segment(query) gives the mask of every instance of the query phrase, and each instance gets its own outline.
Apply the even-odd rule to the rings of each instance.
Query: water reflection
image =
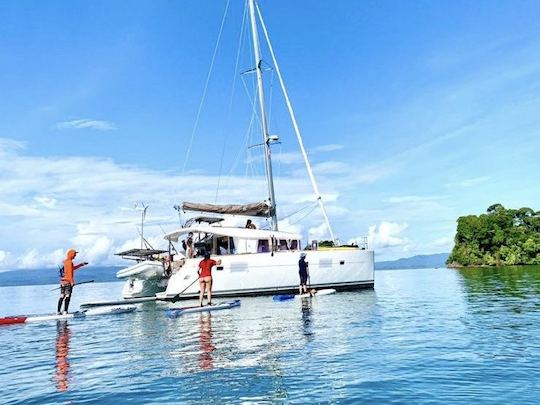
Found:
[[[311,298],[303,298],[301,308],[302,330],[303,334],[308,342],[312,341],[314,337],[313,329],[312,324],[312,305]]]
[[[484,268],[470,268],[458,270],[463,279],[466,292],[469,299],[474,299],[480,295],[488,294],[501,297],[508,297],[520,299],[527,298],[540,295],[540,266],[504,266],[506,267]]]
[[[212,324],[211,313],[201,313],[199,319],[199,344],[200,348],[199,359],[199,365],[201,369],[207,371],[213,369],[213,361],[212,352],[216,349],[212,342]]]
[[[55,379],[57,391],[62,392],[67,391],[69,387],[70,378],[69,347],[69,343],[71,335],[71,331],[66,320],[57,321],[56,330],[57,328],[57,335],[55,345],[56,356],[55,371]]]

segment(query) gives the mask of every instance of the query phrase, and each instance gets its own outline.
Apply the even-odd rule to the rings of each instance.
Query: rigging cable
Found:
[[[252,107],[252,118],[250,123],[250,127],[252,126],[255,117],[260,125],[261,123],[261,119],[258,113],[257,108],[257,97],[251,97],[249,90],[245,81],[242,75],[242,82],[247,96],[251,103]],[[256,160],[251,158],[250,148],[248,147],[247,152],[248,150],[248,163],[250,163],[250,166],[253,167],[252,163]],[[255,95],[259,94],[255,88],[253,91]],[[254,128],[250,128],[250,131],[249,135],[252,135],[253,129]],[[251,170],[254,175],[259,174],[255,172],[255,170]],[[246,178],[247,176],[247,168],[246,170]],[[250,139],[251,141],[251,136]]]
[[[318,204],[319,203],[315,202],[310,206],[308,206],[304,207],[296,212],[281,219],[282,220],[287,218],[303,210],[311,207],[311,209],[303,216],[296,221],[294,222],[292,222],[288,225],[290,226],[294,225],[300,222],[309,215],[317,208]]]
[[[217,39],[216,43],[212,57],[210,66],[203,92],[196,117],[195,123],[192,131],[182,170],[182,173],[184,173],[188,160],[191,150],[195,134],[197,130],[199,121],[206,95],[215,60],[219,46],[221,37],[223,30],[224,25],[228,11],[230,0],[228,0],[225,9]]]
[[[287,215],[280,218],[280,220],[284,220],[293,216],[306,209],[311,207],[316,204],[318,203],[314,202],[301,208],[295,211],[290,214]]]
[[[299,144],[313,189],[325,221],[332,240],[335,244],[337,241],[332,229],[326,210],[323,203],[322,196],[319,190],[310,164],[307,155],[300,133],[294,112],[282,77],[280,71],[270,40],[263,18],[258,5],[255,4],[259,19],[272,59],[286,103],[296,136]]]
[[[251,138],[251,134],[253,131],[253,126],[254,120],[257,115],[256,104],[255,98],[251,99],[249,90],[244,79],[244,74],[247,72],[242,72],[240,75],[244,89],[247,95],[247,97],[251,105],[252,114],[241,145],[237,152],[230,169],[228,173],[229,177],[235,171],[238,165],[241,158],[242,151],[246,150],[248,153],[247,159],[247,163],[251,163],[251,158],[249,146]],[[245,42],[245,32],[247,31],[247,27],[244,23],[243,27],[243,31],[242,42],[241,47]],[[246,164],[246,170],[243,177],[248,177],[249,164]],[[245,20],[247,17],[247,6],[245,9]],[[251,47],[249,47],[250,52],[252,52]],[[256,85],[254,82],[254,87]]]
[[[232,84],[231,89],[231,93],[229,101],[227,119],[230,124],[230,119],[232,107],[236,85],[236,81],[238,70],[242,45],[244,41],[245,28],[245,24],[247,17],[247,3],[245,3],[238,45],[235,66]],[[218,179],[216,188],[215,201],[213,202],[217,203],[220,188],[221,184],[221,177],[223,166],[224,157],[227,144],[229,131],[227,131],[224,137],[224,140],[222,150],[218,175]]]

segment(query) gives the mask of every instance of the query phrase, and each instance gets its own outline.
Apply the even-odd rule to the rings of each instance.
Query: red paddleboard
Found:
[[[17,316],[13,317],[6,317],[0,318],[0,325],[5,325],[18,324],[25,323],[25,322],[27,318],[26,316]]]

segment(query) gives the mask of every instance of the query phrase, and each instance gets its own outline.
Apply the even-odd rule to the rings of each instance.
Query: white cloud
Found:
[[[391,197],[384,200],[386,202],[400,204],[402,203],[417,202],[425,201],[426,199],[423,197],[418,196],[414,195],[408,195],[410,196]]]
[[[441,196],[428,196],[408,195],[403,196],[395,196],[384,199],[383,202],[394,204],[407,204],[417,206],[436,208],[440,207],[439,200],[443,200],[445,198]]]
[[[313,165],[313,169],[314,173],[319,174],[339,174],[350,173],[351,167],[343,162],[333,161],[327,161],[319,163]]]
[[[26,143],[6,138],[0,138],[0,155],[4,155],[2,154],[12,152],[19,150],[25,149],[26,145]]]
[[[73,120],[61,122],[56,124],[56,127],[62,129],[93,129],[103,131],[115,130],[116,126],[112,123],[107,121],[102,120],[82,119],[76,119],[78,120]]]
[[[19,260],[19,268],[31,269],[36,268],[43,264],[44,260],[37,249],[31,249],[24,254]]]
[[[313,150],[315,152],[330,152],[343,149],[344,147],[344,145],[338,144],[326,144],[328,145],[323,145],[315,147]]]
[[[474,187],[478,185],[489,181],[492,178],[489,176],[481,176],[479,177],[478,177],[467,179],[457,182],[449,184],[451,186],[456,186],[466,188]]]
[[[285,218],[287,219],[279,220],[279,229],[285,231],[289,232],[293,232],[301,234],[303,231],[303,227],[299,224],[293,222],[290,218]]]
[[[15,217],[20,216],[30,217],[31,216],[37,216],[41,215],[41,211],[34,207],[26,205],[23,203],[12,204],[3,202],[0,202],[0,216],[6,217],[11,216]],[[0,189],[2,188],[0,184]]]
[[[442,237],[435,239],[430,245],[434,248],[438,248],[451,249],[454,243],[454,241],[452,237]]]
[[[328,229],[326,224],[327,223],[323,222],[318,225],[310,228],[309,229],[308,233],[309,237],[309,240],[318,240],[331,239],[329,235]]]
[[[4,263],[8,262],[10,256],[10,252],[2,250],[0,250],[0,268],[3,262]]]
[[[57,200],[56,199],[44,196],[40,196],[42,197],[35,197],[34,200],[42,205],[47,208],[51,208],[51,209],[56,207]]]
[[[408,224],[383,221],[377,225],[370,225],[368,232],[368,242],[371,249],[382,249],[392,247],[400,247],[405,248],[411,243],[408,239],[400,235],[404,231],[408,228]]]
[[[25,268],[54,267],[64,259],[66,250],[72,246],[80,251],[79,258],[95,265],[126,263],[113,254],[125,247],[139,247],[140,212],[130,208],[138,200],[150,205],[145,222],[145,236],[155,248],[168,248],[162,233],[177,228],[179,224],[178,214],[172,207],[184,200],[214,202],[218,177],[208,175],[178,175],[173,173],[120,165],[109,159],[86,157],[47,158],[25,155],[20,148],[3,148],[4,154],[0,160],[0,173],[4,174],[0,187],[0,237],[3,252],[9,252],[0,263],[0,268]],[[262,200],[266,197],[265,176],[252,177],[222,176],[220,186],[220,202],[239,203]],[[306,177],[285,176],[278,178],[276,184],[279,191],[278,210],[280,217],[298,210],[302,200],[309,206],[315,205],[312,189]],[[316,206],[311,212],[307,209],[297,216],[281,220],[279,226],[290,231],[302,233],[311,227],[313,237],[327,239],[324,225],[318,226],[321,216]],[[345,211],[339,204],[339,196],[331,186],[324,188],[328,211],[333,213]],[[242,226],[246,217],[228,219]],[[268,224],[259,219],[259,228]],[[2,145],[11,144],[5,140]]]
[[[300,152],[288,152],[272,151],[271,158],[273,163],[277,163],[285,165],[303,164],[303,158]],[[264,156],[261,154],[252,154],[246,159],[246,163],[257,163],[255,162],[262,163],[264,160]]]

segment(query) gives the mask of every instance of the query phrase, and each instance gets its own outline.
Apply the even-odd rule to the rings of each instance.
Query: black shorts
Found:
[[[308,276],[307,273],[303,273],[301,272],[299,273],[300,277],[300,283],[301,285],[305,285],[307,284],[307,280]]]
[[[69,284],[61,285],[60,288],[60,294],[63,295],[71,295],[72,291],[72,285],[68,283]]]

